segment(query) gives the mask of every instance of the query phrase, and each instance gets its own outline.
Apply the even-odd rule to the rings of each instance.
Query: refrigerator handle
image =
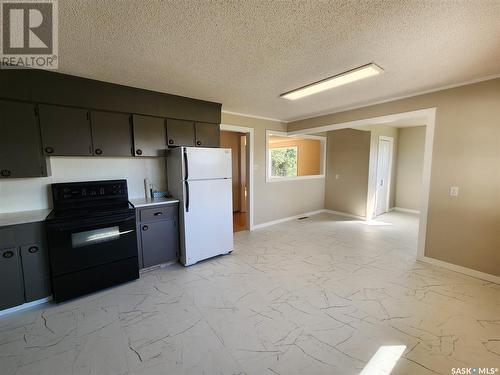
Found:
[[[188,212],[189,212],[189,184],[187,180],[184,181],[185,185],[185,211]]]
[[[183,154],[185,169],[185,174],[184,179],[187,180],[188,180],[188,157],[186,148],[183,148]]]

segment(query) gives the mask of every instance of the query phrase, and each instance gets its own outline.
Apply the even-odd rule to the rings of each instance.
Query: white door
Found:
[[[187,180],[217,179],[218,178],[232,178],[232,170],[231,149],[215,148],[202,148],[186,147],[186,153],[184,163],[184,179],[187,173]],[[185,169],[187,163],[187,171]]]
[[[375,216],[388,212],[389,207],[390,179],[392,151],[392,140],[387,138],[380,138],[378,146],[377,175],[376,205]]]
[[[212,180],[202,180],[188,181],[185,188],[186,201],[183,208],[184,214],[184,248],[181,257],[185,265],[190,265],[207,258],[222,254],[226,254],[233,250],[232,193],[232,183],[231,179],[216,179]]]

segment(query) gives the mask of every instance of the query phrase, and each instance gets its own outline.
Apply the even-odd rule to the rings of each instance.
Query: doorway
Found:
[[[368,126],[394,124],[406,124],[410,121],[416,121],[425,126],[424,153],[423,160],[422,175],[420,181],[421,192],[418,212],[413,211],[419,215],[419,221],[417,247],[417,259],[426,260],[425,253],[425,247],[427,224],[427,219],[430,190],[430,184],[434,134],[436,113],[436,108],[426,108],[417,110],[376,117],[367,118],[345,122],[342,122],[305,129],[287,132],[290,135],[315,134],[335,130],[352,128],[359,129]],[[367,199],[366,220],[372,220],[374,213],[374,200]],[[376,179],[374,177],[373,182],[374,193],[375,191]],[[371,198],[372,195],[369,187],[369,195]],[[376,164],[373,169],[375,173]],[[370,172],[372,171],[370,162]]]
[[[220,135],[220,147],[231,149],[232,157],[232,192],[233,214],[233,232],[245,231],[249,229],[248,198],[248,188],[249,172],[248,174],[249,163],[248,150],[249,138],[248,134],[236,131],[221,130]]]
[[[376,195],[375,216],[377,216],[389,212],[389,203],[391,184],[393,157],[393,146],[394,142],[392,137],[379,136],[378,144],[377,163],[377,180]]]

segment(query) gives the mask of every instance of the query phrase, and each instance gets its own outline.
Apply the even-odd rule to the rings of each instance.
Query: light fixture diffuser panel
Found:
[[[384,70],[375,64],[371,63],[342,73],[325,79],[302,87],[280,95],[280,97],[290,100],[294,100],[298,99],[321,92],[340,86],[377,75],[382,73]]]

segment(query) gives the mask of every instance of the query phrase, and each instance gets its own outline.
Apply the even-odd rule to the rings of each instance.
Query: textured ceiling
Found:
[[[500,73],[500,1],[462,0],[417,1],[413,0],[377,1],[251,1],[196,1],[59,0],[59,68],[60,72],[223,103],[223,110],[286,120],[290,120],[410,94]],[[373,61],[386,71],[382,75],[293,102],[278,98],[278,94]]]

